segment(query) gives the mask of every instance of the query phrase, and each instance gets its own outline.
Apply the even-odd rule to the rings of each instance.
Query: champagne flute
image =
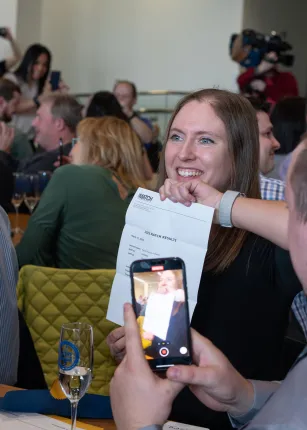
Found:
[[[59,366],[59,379],[62,390],[71,403],[71,415],[72,423],[71,430],[76,430],[77,409],[78,403],[87,391],[92,379],[93,361],[93,330],[91,325],[79,322],[64,324],[61,329],[58,366]]]
[[[32,214],[34,209],[37,204],[39,200],[39,186],[38,175],[34,174],[30,174],[25,176],[25,184],[24,201],[29,210],[30,214]]]
[[[23,201],[24,185],[24,174],[22,173],[15,173],[13,174],[14,178],[14,189],[11,201],[14,207],[16,213],[15,220],[15,228],[13,229],[13,233],[16,234],[22,234],[23,232],[24,231],[19,228],[19,208]]]

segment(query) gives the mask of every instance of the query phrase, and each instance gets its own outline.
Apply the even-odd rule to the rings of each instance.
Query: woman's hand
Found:
[[[106,340],[108,345],[110,349],[111,354],[115,359],[117,363],[120,363],[123,359],[126,353],[126,347],[125,328],[123,327],[119,327],[112,331],[108,336]]]
[[[193,203],[198,203],[218,209],[222,198],[223,194],[202,181],[193,179],[193,180],[185,182],[180,182],[167,179],[164,184],[159,191],[161,200],[163,201],[168,198],[175,203],[179,202],[189,207]]]
[[[58,92],[62,94],[67,94],[69,92],[70,88],[65,82],[66,81],[60,80],[59,85],[59,87],[57,91]]]

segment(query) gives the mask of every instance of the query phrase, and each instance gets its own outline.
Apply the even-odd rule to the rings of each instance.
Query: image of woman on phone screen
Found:
[[[182,270],[167,270],[162,272],[157,273],[158,279],[157,286],[151,292],[148,298],[143,295],[138,297],[136,306],[141,333],[143,347],[147,358],[157,359],[163,357],[160,351],[166,346],[168,356],[181,356],[180,348],[187,346],[186,329],[186,314],[184,305],[185,297],[183,286]],[[159,327],[162,324],[168,324],[164,338],[158,336],[145,328],[150,327],[152,317],[156,319],[152,324],[156,328],[157,319],[159,319]],[[153,304],[151,298],[159,299]],[[165,314],[169,310],[170,312],[169,316]],[[168,308],[167,301],[171,307]],[[163,317],[160,315],[164,312]]]

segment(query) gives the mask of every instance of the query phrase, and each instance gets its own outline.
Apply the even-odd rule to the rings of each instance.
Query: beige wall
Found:
[[[17,0],[0,0],[0,27],[10,27],[15,35],[16,28],[17,12]],[[9,54],[10,52],[9,44],[7,42],[0,38],[0,59]]]
[[[41,41],[50,47],[54,55],[53,67],[62,71],[73,92],[91,91],[99,89],[111,89],[115,79],[130,79],[136,82],[140,90],[158,89],[189,90],[208,86],[218,86],[222,88],[236,89],[235,78],[238,72],[238,66],[229,59],[228,46],[230,34],[240,30],[243,11],[243,0],[58,0],[42,0]],[[19,0],[24,3],[30,0]]]
[[[17,36],[21,49],[25,50],[31,44],[39,42],[41,38],[42,0],[18,0],[17,23]]]
[[[293,71],[297,78],[299,83],[301,94],[305,95],[306,89],[307,67],[307,56],[306,51],[307,29],[306,23],[307,13],[307,0],[245,0],[243,19],[243,28],[251,28],[263,32],[268,33],[273,30],[280,32],[286,31],[287,35],[287,40],[294,46],[294,53],[296,57]]]

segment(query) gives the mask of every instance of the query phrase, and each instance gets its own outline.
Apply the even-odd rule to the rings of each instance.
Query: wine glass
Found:
[[[58,366],[59,366],[59,382],[64,393],[71,403],[71,415],[72,423],[71,430],[76,430],[77,409],[78,403],[87,391],[92,379],[93,361],[93,330],[91,325],[79,322],[64,324],[61,329]]]
[[[30,175],[25,175],[25,184],[24,197],[24,201],[29,210],[30,214],[32,214],[34,209],[38,202],[40,197],[39,194],[39,182],[38,180],[39,178],[37,174],[28,174]]]
[[[22,231],[19,227],[19,208],[23,201],[24,197],[24,180],[25,178],[23,173],[15,173],[13,174],[14,178],[14,188],[12,197],[11,201],[14,207],[16,213],[15,222],[15,228],[13,229],[13,233],[16,234],[23,234],[23,229]]]

